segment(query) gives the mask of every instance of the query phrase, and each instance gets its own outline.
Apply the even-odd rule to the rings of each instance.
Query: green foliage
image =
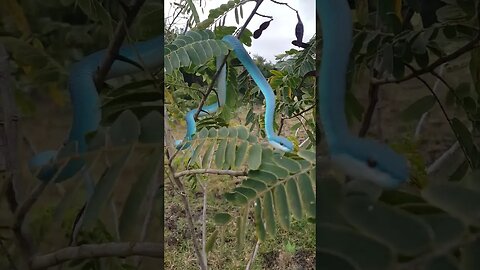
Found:
[[[229,46],[224,41],[215,40],[213,32],[206,30],[200,31],[189,31],[184,35],[180,35],[171,43],[165,46],[164,51],[164,65],[166,74],[170,74],[172,71],[181,67],[187,67],[191,65],[201,65],[205,63],[213,57],[219,57],[227,54]]]
[[[220,25],[224,25],[226,15],[229,11],[234,10],[235,10],[235,14],[239,13],[237,9],[241,9],[239,14],[243,14],[242,7],[244,3],[242,1],[238,0],[232,0],[224,4],[220,5],[218,8],[210,10],[209,14],[207,19],[199,23],[196,27],[198,29],[205,29],[209,27],[213,24],[220,26]],[[238,15],[234,16],[238,17]]]
[[[474,243],[478,237],[478,217],[475,207],[480,194],[476,191],[469,189],[466,182],[454,183],[431,184],[424,189],[421,194],[414,195],[401,190],[384,191],[378,196],[372,197],[371,193],[353,190],[333,179],[325,178],[318,183],[321,192],[318,196],[321,213],[317,220],[317,232],[323,240],[316,244],[322,255],[330,258],[323,263],[327,265],[351,265],[349,269],[393,269],[400,266],[411,270],[415,264],[421,268],[433,265],[444,267],[448,262],[458,265],[462,262],[471,259],[466,255],[455,256],[456,252],[466,246],[476,248]],[[361,181],[361,185],[369,184]],[[461,267],[457,269],[470,269]]]
[[[233,128],[203,129],[194,137],[188,150],[184,150],[177,160],[178,164],[183,164],[185,170],[200,163],[202,168],[226,170],[233,169],[240,170],[244,167],[248,169],[247,177],[231,191],[225,194],[225,199],[242,210],[239,212],[244,213],[253,207],[255,214],[255,229],[260,241],[264,241],[267,234],[276,234],[276,222],[285,230],[289,230],[292,215],[298,220],[315,216],[315,196],[314,192],[315,166],[315,156],[313,151],[301,150],[296,154],[283,154],[271,150],[269,146],[259,144],[257,137],[249,133],[245,127],[240,126]],[[217,213],[214,220],[217,225],[222,226],[228,225],[235,214],[231,213]],[[238,227],[238,241],[241,242],[244,236],[245,226],[245,218],[241,215],[235,220]]]
[[[437,109],[439,101],[449,115],[448,122],[465,155],[465,159],[451,177],[443,180],[427,174],[426,157],[421,141],[412,140],[408,135],[400,134],[402,138],[394,143],[394,149],[406,156],[410,163],[411,177],[408,182],[397,190],[384,190],[371,183],[357,180],[343,181],[325,176],[317,182],[317,237],[323,241],[317,242],[319,269],[383,269],[472,269],[478,266],[478,260],[473,260],[472,254],[479,254],[479,219],[477,206],[479,202],[478,149],[475,137],[478,132],[478,86],[479,70],[478,63],[479,55],[476,46],[467,46],[478,36],[478,3],[474,1],[442,1],[447,4],[436,12],[439,22],[427,28],[419,24],[401,21],[406,17],[400,15],[399,8],[403,4],[403,9],[411,8],[417,12],[414,16],[418,22],[421,1],[381,1],[369,12],[368,1],[357,1],[356,18],[350,65],[348,71],[348,87],[352,87],[352,81],[375,76],[370,85],[370,102],[372,102],[372,88],[378,81],[403,83],[407,78],[428,80],[428,74],[441,64],[446,56],[450,55],[449,64],[460,62],[463,70],[471,75],[472,81],[462,79],[456,80],[443,75],[440,82],[448,89],[445,97],[441,91],[425,88],[424,92],[398,113],[400,125],[416,122],[426,113]],[[346,98],[346,112],[350,119],[362,120],[362,110],[350,104],[359,104],[351,88]],[[450,56],[462,47],[471,55],[465,70],[465,60]],[[381,92],[386,85],[379,83]],[[389,106],[399,106],[390,102]],[[365,91],[367,87],[359,87]],[[406,92],[399,95],[411,94]]]

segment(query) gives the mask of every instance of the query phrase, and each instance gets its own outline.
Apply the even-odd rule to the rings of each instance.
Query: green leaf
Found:
[[[87,227],[91,225],[93,221],[97,218],[103,206],[109,198],[111,194],[116,181],[120,175],[124,168],[127,161],[132,153],[133,147],[130,147],[130,149],[119,156],[105,172],[100,179],[95,187],[95,190],[91,198],[88,202],[85,209],[85,213],[83,219],[82,226]]]
[[[235,20],[238,25],[239,23],[239,15],[238,10],[239,9],[235,8]]]
[[[461,221],[443,213],[439,214],[427,215],[422,217],[429,225],[433,229],[434,235],[434,243],[436,247],[443,247],[447,246],[452,243],[459,241],[463,236],[466,229],[465,225]]]
[[[246,198],[250,200],[253,199],[257,197],[256,191],[253,189],[246,187],[240,186],[235,188],[234,191],[239,193],[246,197]]]
[[[473,137],[469,130],[468,129],[461,121],[456,118],[454,118],[450,121],[452,122],[452,127],[459,140],[459,142],[466,151],[468,156],[470,160],[475,162],[477,157],[477,149],[473,141]]]
[[[144,143],[158,143],[163,141],[163,132],[162,128],[159,128],[159,123],[163,123],[163,116],[157,111],[152,111],[141,119],[140,123],[141,129],[139,140]]]
[[[288,194],[288,198],[289,208],[291,209],[294,216],[297,220],[301,220],[303,216],[302,210],[302,206],[296,182],[294,178],[292,178],[286,181],[286,194]]]
[[[242,141],[238,146],[237,144],[237,149],[235,152],[235,163],[234,167],[237,168],[241,167],[243,163],[244,162],[248,147],[248,142],[246,141]]]
[[[316,213],[316,203],[315,196],[311,181],[310,182],[310,177],[305,173],[304,173],[298,176],[298,189],[301,196],[303,207],[306,211],[309,216],[314,217],[315,217]]]
[[[393,55],[393,47],[391,44],[387,44],[389,45],[385,46],[383,51],[382,66],[385,70],[387,72],[391,74],[393,73],[393,60],[394,62]]]
[[[203,168],[207,168],[209,167],[211,158],[215,144],[213,143],[211,143],[208,147],[203,157],[202,162],[202,166]]]
[[[446,38],[448,39],[452,39],[456,37],[457,35],[457,30],[455,25],[447,25],[443,28],[443,32]]]
[[[340,204],[343,199],[343,194],[342,185],[335,178],[331,177],[326,177],[318,182],[317,204],[318,203],[317,207],[318,217],[316,216],[317,222],[328,223],[343,223],[343,216],[341,216],[339,209]]]
[[[478,95],[479,93],[480,95],[480,48],[477,47],[470,52],[470,60],[469,67],[471,76],[474,83],[474,87]]]
[[[478,255],[480,251],[480,238],[479,240],[477,236],[477,239],[467,245],[463,248],[461,250],[461,264],[462,270],[476,270],[480,269],[480,258]]]
[[[225,42],[221,40],[214,40],[214,33],[209,30],[188,31],[185,35],[179,35],[172,43],[165,46],[164,63],[166,76],[170,74],[175,70],[181,67],[189,67],[192,63],[195,65],[202,65],[208,62],[211,58],[223,56],[227,54],[230,46]]]
[[[386,246],[366,236],[349,229],[325,224],[319,223],[321,224],[317,224],[316,237],[322,240],[317,242],[317,250],[341,256],[354,265],[358,265],[358,269],[365,270],[388,270],[392,269],[394,256],[392,251]]]
[[[288,231],[290,227],[290,213],[287,201],[287,197],[285,189],[283,185],[277,185],[274,190],[274,197],[275,207],[278,218],[280,224],[284,229]]]
[[[192,164],[196,164],[197,159],[202,149],[205,142],[205,140],[201,140],[198,144],[198,145],[196,144],[194,148],[192,145],[192,147],[194,150],[192,154],[188,163],[188,166],[191,166]]]
[[[249,132],[246,127],[242,126],[239,126],[237,130],[237,137],[242,140],[247,140],[249,136]]]
[[[303,149],[298,152],[298,154],[299,156],[307,160],[312,163],[315,163],[316,161],[316,159],[315,152],[307,150],[303,150]]]
[[[248,160],[248,165],[251,170],[255,170],[259,168],[262,162],[262,149],[261,145],[257,144],[253,144],[255,145],[251,145],[249,149]]]
[[[406,212],[379,202],[375,202],[364,196],[352,196],[346,199],[344,210],[343,212],[347,220],[360,230],[364,231],[373,238],[384,243],[400,253],[409,256],[413,256],[425,251],[430,247],[433,237],[432,232],[428,226],[420,220]],[[405,237],[406,234],[410,237]]]
[[[205,247],[207,253],[211,251],[212,250],[218,236],[218,230],[215,230],[212,234],[212,235],[208,237]]]
[[[354,262],[353,262],[345,257],[337,254],[331,254],[327,252],[323,251],[317,251],[317,255],[316,259],[317,263],[316,266],[320,269],[324,269],[347,270],[360,270],[359,265]]]
[[[431,95],[427,95],[419,99],[407,107],[402,113],[402,117],[405,121],[409,121],[418,120],[422,115],[424,113],[432,109],[436,102],[435,98]]]
[[[215,153],[215,163],[216,167],[222,169],[225,161],[225,153],[227,145],[228,140],[226,139],[222,139],[220,142],[218,147]]]
[[[248,204],[248,198],[245,196],[237,192],[229,192],[224,195],[227,200],[235,205],[240,206],[245,205],[247,202]]]
[[[226,213],[216,213],[214,217],[214,220],[215,224],[220,225],[225,225],[229,223],[232,219],[232,216],[230,214]]]
[[[241,215],[237,217],[237,245],[240,250],[243,246],[245,241],[246,230],[246,227],[248,219],[248,207],[246,207],[241,210]]]
[[[229,167],[233,167],[235,165],[236,149],[236,139],[229,139],[228,142],[226,149],[226,154],[225,163],[228,165],[227,168]]]
[[[471,222],[478,223],[480,216],[480,192],[466,188],[456,183],[439,183],[437,184],[431,184],[422,190],[422,196],[430,203],[438,207],[451,214],[452,216],[461,218],[463,221],[471,223]]]
[[[263,160],[264,162],[259,168],[258,170],[271,173],[271,174],[275,175],[277,179],[283,179],[289,176],[288,171],[280,167],[271,164],[265,163],[265,157]]]
[[[460,181],[466,174],[467,173],[469,168],[469,164],[467,160],[465,160],[465,161],[461,163],[449,177],[449,181]]]
[[[228,137],[229,135],[229,129],[226,127],[221,127],[218,131],[218,136],[221,137]]]
[[[395,205],[409,203],[421,203],[426,201],[421,198],[421,197],[399,190],[384,190],[380,198],[380,200],[388,204]]]
[[[187,6],[188,4],[189,9],[192,13],[194,20],[196,24],[199,24],[200,22],[199,16],[196,8],[192,0],[186,0]]]
[[[152,153],[148,155],[148,160],[145,167],[141,172],[137,181],[133,185],[127,198],[122,212],[120,217],[119,228],[120,237],[123,241],[127,239],[132,240],[131,236],[138,221],[141,207],[144,200],[147,196],[152,181],[155,177],[158,167],[162,158],[163,152],[161,148],[156,148]]]
[[[403,58],[398,57],[394,57],[393,66],[393,74],[396,79],[400,79],[404,77],[405,71],[405,66],[403,62]]]
[[[427,67],[429,63],[429,55],[427,50],[425,53],[421,54],[414,54],[414,56],[415,60],[420,67],[423,68]]]
[[[262,209],[261,200],[257,198],[254,205],[255,220],[256,234],[260,242],[263,242],[266,238],[266,232],[264,222],[262,216]]]
[[[278,165],[282,167],[292,174],[295,174],[299,172],[301,168],[298,162],[290,158],[284,156],[276,155],[274,156],[273,157],[273,161]]]
[[[265,222],[266,231],[271,235],[274,236],[276,233],[276,227],[274,213],[274,206],[273,197],[271,191],[267,191],[269,192],[266,192],[264,197],[263,200],[263,206],[264,204],[263,211],[263,215]]]
[[[88,151],[99,149],[106,146],[107,138],[107,134],[105,129],[100,127],[100,128],[95,131],[95,132],[87,134],[86,136],[86,140],[88,147],[87,146]]]
[[[439,256],[431,259],[426,262],[425,270],[459,270],[458,265],[456,262],[456,259],[451,257],[452,256]]]
[[[140,124],[138,120],[134,114],[129,110],[128,110],[121,113],[120,115],[112,125],[109,133],[111,140],[113,146],[118,146],[123,145],[130,144],[134,142],[139,138],[140,132]]]
[[[439,22],[456,21],[464,19],[466,15],[461,8],[456,5],[446,5],[444,6],[439,8],[436,12],[437,18]]]
[[[250,170],[248,173],[248,178],[258,180],[264,183],[269,186],[271,186],[277,183],[277,177],[271,173],[262,171]]]

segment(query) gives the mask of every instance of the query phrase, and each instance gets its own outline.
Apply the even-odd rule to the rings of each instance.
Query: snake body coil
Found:
[[[97,92],[94,81],[94,75],[106,54],[106,50],[102,50],[89,55],[71,67],[68,85],[73,112],[73,117],[72,126],[66,143],[77,142],[77,153],[83,153],[87,150],[87,146],[84,135],[97,129],[101,120],[100,98]],[[57,172],[59,168],[55,165],[49,165],[50,162],[55,160],[58,152],[52,150],[40,153],[32,158],[29,163],[30,170],[36,170],[41,169],[37,176],[40,180],[49,181],[57,174],[55,181],[60,182],[68,179],[77,173],[84,166],[84,160],[80,158],[76,158],[69,161],[65,166],[60,173]],[[120,48],[119,55],[141,64],[148,69],[160,67],[163,63],[163,50],[164,42],[163,35],[149,40],[131,45],[125,45]],[[113,64],[106,78],[109,79],[142,71],[138,67],[126,62],[116,60]]]
[[[238,58],[247,70],[261,91],[265,98],[266,107],[265,118],[265,130],[269,143],[275,148],[288,152],[293,151],[293,146],[292,142],[285,138],[275,134],[273,127],[275,111],[275,95],[272,89],[241,43],[235,36],[228,35],[221,39],[231,45]],[[222,106],[225,104],[226,94],[226,72],[224,68],[220,74],[218,79],[217,90],[219,97],[219,102],[202,107],[202,112],[199,114],[200,116],[217,111],[218,107],[218,103]],[[189,146],[188,141],[192,139],[193,135],[196,131],[194,116],[197,110],[193,109],[186,114],[187,131],[184,140],[176,142],[177,147],[185,148]],[[217,58],[217,70],[221,63]]]

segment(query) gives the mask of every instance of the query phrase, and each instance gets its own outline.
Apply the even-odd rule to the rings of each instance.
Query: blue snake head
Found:
[[[349,175],[359,179],[371,181],[385,188],[396,188],[401,184],[408,180],[409,176],[409,165],[407,160],[402,156],[398,154],[386,145],[373,140],[354,137],[349,137],[341,146],[332,148],[332,161]]]
[[[277,149],[287,152],[289,152],[293,151],[294,147],[293,143],[284,137],[274,135],[269,137],[268,136],[269,143],[274,147]]]

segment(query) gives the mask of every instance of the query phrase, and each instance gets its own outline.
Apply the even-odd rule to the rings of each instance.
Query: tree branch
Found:
[[[375,85],[371,83],[370,82],[369,91],[369,103],[361,125],[361,127],[358,133],[359,138],[360,137],[364,137],[367,133],[369,129],[373,115],[375,111],[376,106],[378,102],[378,97],[379,85]]]
[[[190,205],[186,191],[184,186],[180,178],[176,176],[175,169],[172,163],[174,157],[179,151],[175,149],[174,144],[174,140],[170,129],[168,124],[168,120],[165,107],[164,130],[165,155],[168,161],[167,168],[168,166],[169,177],[172,182],[174,189],[177,191],[181,198],[185,208],[187,223],[190,235],[191,235],[195,253],[197,260],[198,265],[201,270],[208,270],[207,258],[202,255],[200,244],[197,238],[196,239],[195,227]]]
[[[240,176],[247,176],[247,171],[239,171],[229,170],[209,169],[194,169],[190,170],[187,170],[179,172],[174,175],[176,177],[181,177],[189,175],[198,174],[214,174],[221,175]]]
[[[126,12],[126,16],[121,20],[116,29],[113,38],[108,47],[106,56],[103,60],[98,69],[94,77],[95,84],[98,90],[100,89],[113,63],[118,55],[118,52],[124,40],[127,33],[127,29],[131,26],[141,7],[144,4],[145,0],[132,0],[131,4],[127,8]]]
[[[119,243],[89,244],[64,248],[51,253],[34,257],[31,262],[31,269],[43,269],[57,265],[67,261],[80,259],[104,257],[124,257],[137,255],[155,258],[163,258],[164,251],[164,247],[163,243],[142,242],[143,243],[129,242],[123,242]]]
[[[452,53],[446,56],[439,58],[428,66],[424,68],[415,71],[404,77],[400,79],[387,79],[379,80],[372,77],[371,83],[375,85],[380,85],[392,83],[398,83],[406,81],[417,77],[422,75],[426,73],[434,72],[436,68],[447,62],[451,61],[457,58],[473,49],[477,47],[480,40],[480,34],[478,34],[474,39]]]

